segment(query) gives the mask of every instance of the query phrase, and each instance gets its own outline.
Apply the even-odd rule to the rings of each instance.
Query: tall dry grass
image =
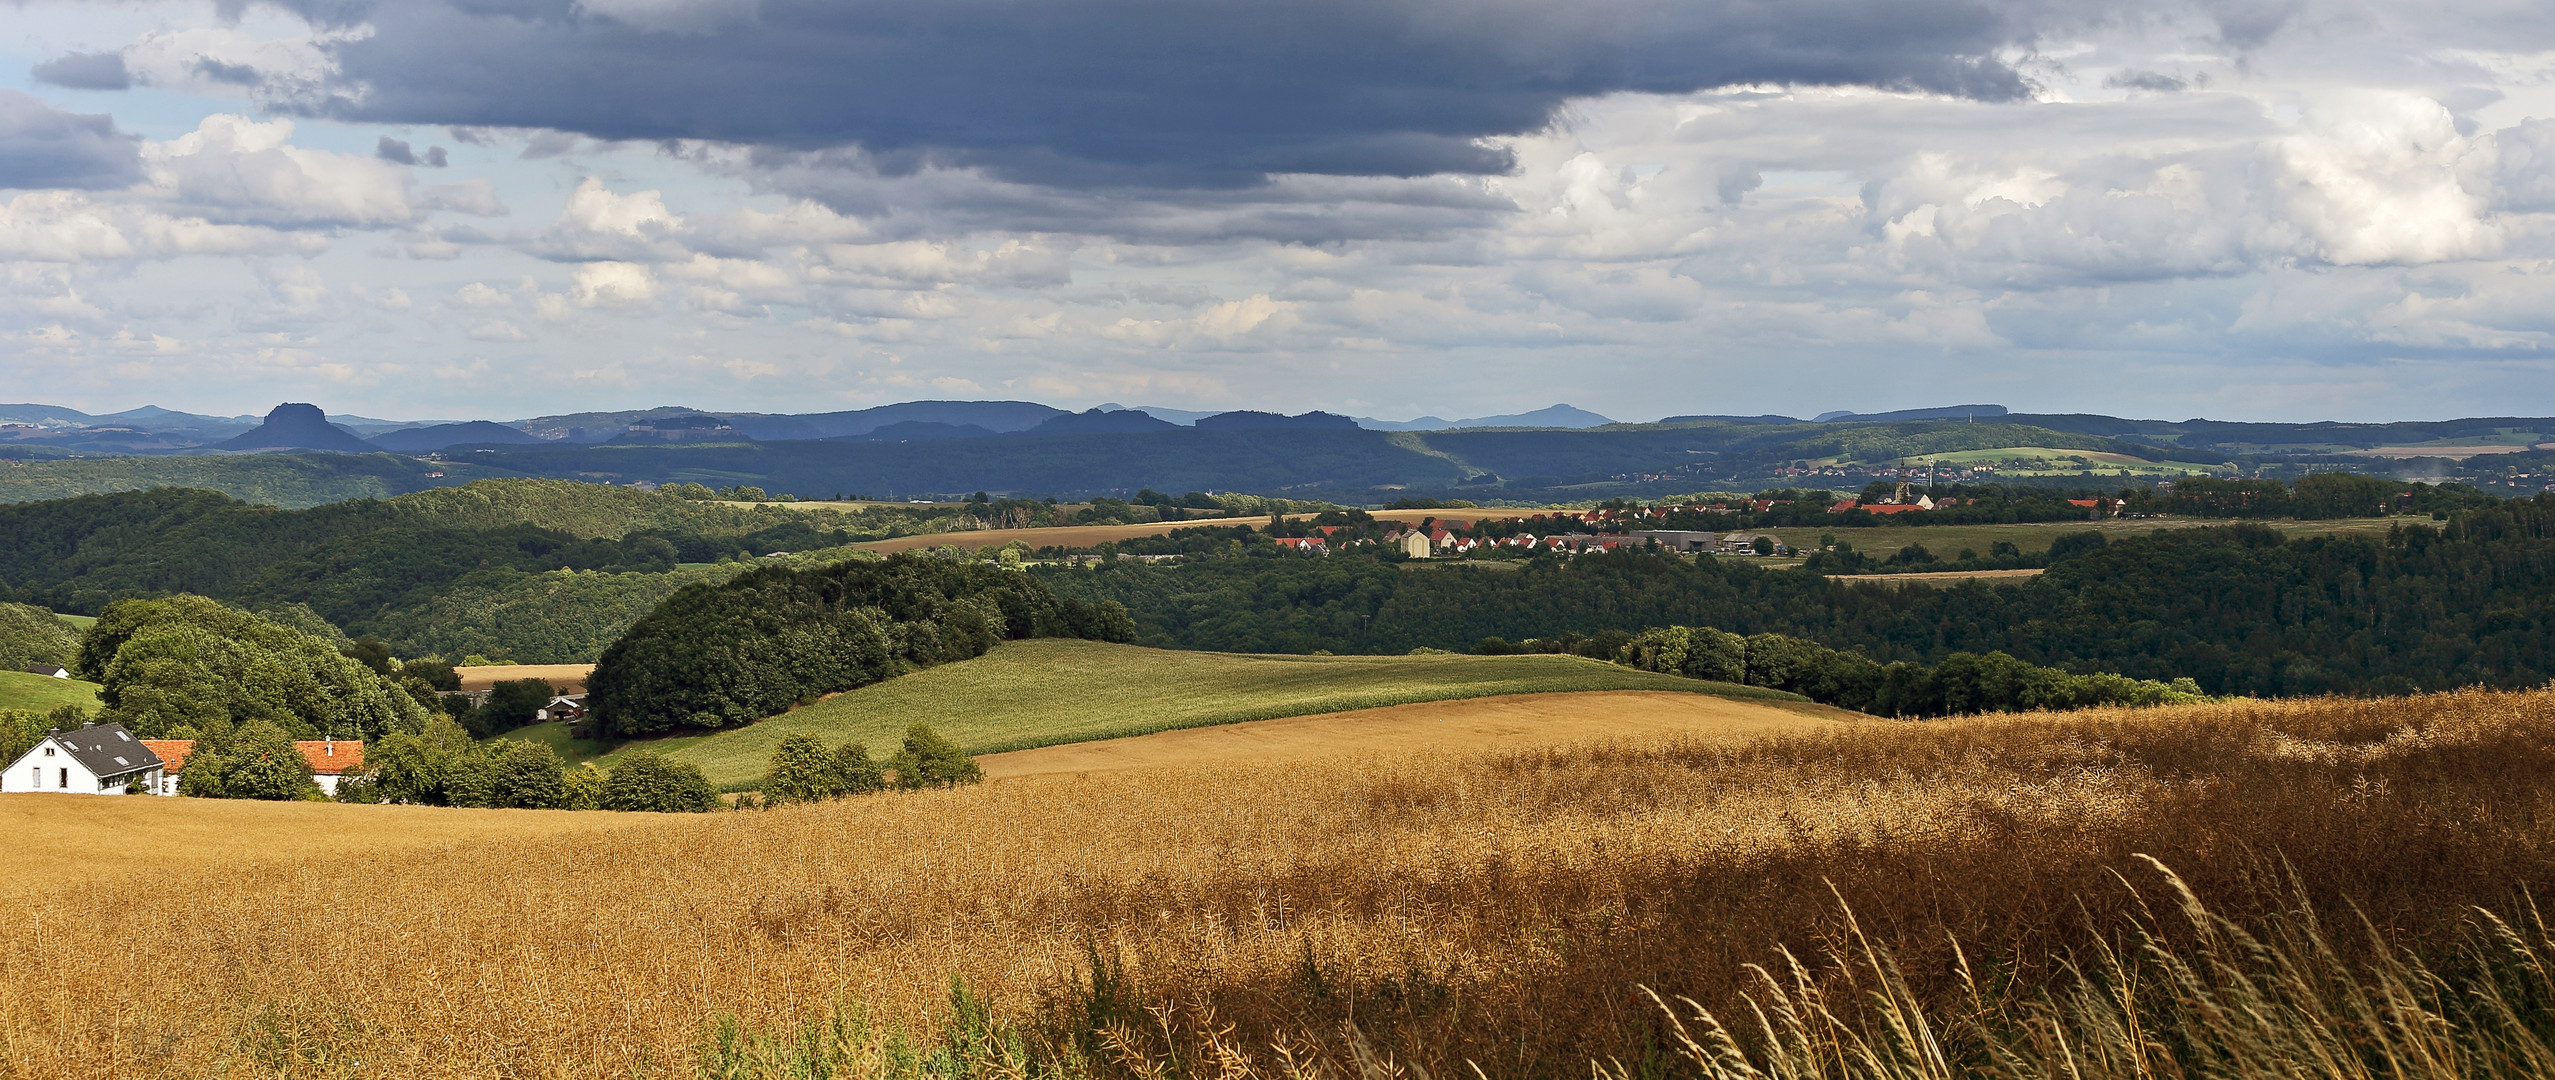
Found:
[[[2033,1038],[2029,1017],[2080,997],[2101,955],[2211,948],[2209,924],[2158,917],[2148,904],[2169,885],[2139,855],[2170,866],[2234,928],[2279,925],[2299,911],[2365,912],[2371,932],[2318,937],[2337,971],[2430,956],[2441,985],[2467,971],[2473,905],[2508,907],[2555,881],[2555,691],[2210,706],[1845,727],[1751,743],[1651,742],[1449,760],[1405,758],[1049,778],[543,838],[213,863],[172,882],[113,859],[37,872],[0,857],[32,893],[0,927],[0,1060],[14,1076],[390,1076],[1005,1075],[1046,1069],[1120,1075],[1423,1073],[1684,1075],[1751,1062],[1777,1076],[1934,1075],[1923,1068],[1780,1068],[1787,1029],[1743,1024],[1772,989],[1829,995],[1823,1047],[1888,1019],[1862,1010],[1878,963],[1914,1016],[1941,1015],[1965,1070]],[[1647,987],[1676,1002],[1687,1033],[1706,1031],[1695,1010],[1732,1022],[1731,1057],[1690,1056]],[[2170,998],[2132,1000],[2131,1015],[2175,1016]],[[1778,961],[1786,947],[1815,961],[1796,982]],[[2154,1069],[2121,1075],[2240,1075]]]

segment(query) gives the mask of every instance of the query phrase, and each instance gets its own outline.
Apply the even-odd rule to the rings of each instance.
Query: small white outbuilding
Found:
[[[0,793],[59,792],[90,794],[126,794],[130,786],[153,791],[159,787],[165,762],[158,754],[117,724],[86,724],[74,731],[54,730],[0,774]]]

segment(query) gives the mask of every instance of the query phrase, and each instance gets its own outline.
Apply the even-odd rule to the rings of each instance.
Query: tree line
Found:
[[[1681,625],[1799,638],[1887,662],[1939,663],[1956,653],[2005,653],[2035,666],[2163,681],[2189,677],[2210,695],[2284,696],[2323,693],[2401,693],[2469,685],[2532,686],[2555,675],[2555,496],[2453,512],[2445,522],[2402,524],[2385,533],[2292,538],[2249,523],[2167,530],[2061,553],[2038,578],[1925,590],[1832,579],[1817,570],[1769,569],[1746,560],[1689,559],[1648,551],[1537,557],[1504,567],[1416,566],[1350,555],[1319,559],[1221,559],[1032,570],[1061,595],[1125,606],[1144,645],[1240,652],[1400,653],[1419,647],[1465,650],[1488,636],[1513,640]]]
[[[1905,661],[1882,664],[1860,654],[1778,634],[1740,635],[1707,627],[1670,626],[1631,634],[1611,659],[1642,670],[1795,692],[1819,702],[1879,716],[1922,718],[1994,712],[2079,709],[2110,705],[2147,706],[2196,702],[2208,699],[2195,682],[2181,677],[2169,683],[2105,673],[2078,674],[2025,662],[2003,652],[1951,654],[1932,666]]]

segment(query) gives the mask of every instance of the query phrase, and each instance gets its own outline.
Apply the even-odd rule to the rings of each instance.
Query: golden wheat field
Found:
[[[0,1071],[12,1077],[1327,1076],[1740,1076],[1740,1054],[1789,1076],[2530,1076],[2527,1023],[2472,1054],[2437,1042],[2474,1027],[2425,976],[2397,977],[2371,1007],[2307,967],[2291,999],[2203,964],[2186,980],[2143,974],[2184,952],[2236,966],[2300,955],[2337,971],[2450,949],[2477,904],[2516,911],[2555,884],[2555,692],[2474,692],[2395,700],[2262,702],[1909,723],[1830,724],[1760,736],[1597,742],[1465,755],[1423,752],[1120,769],[767,811],[670,818],[11,795],[0,804],[13,838],[0,858],[14,904],[0,931]],[[2172,882],[2138,856],[2160,859],[2232,922],[2174,930]],[[2257,1053],[2314,1067],[2218,1067],[2207,1022]],[[2359,1066],[2355,1046],[2406,1031],[2408,1067]],[[2541,1021],[2555,983],[2521,981],[2511,1014]],[[2339,931],[2296,931],[2304,911],[2325,911]],[[1994,1020],[1926,1027],[1927,1009]],[[2228,933],[2285,926],[2252,951]],[[1738,1031],[1725,1048],[1697,1009]]]

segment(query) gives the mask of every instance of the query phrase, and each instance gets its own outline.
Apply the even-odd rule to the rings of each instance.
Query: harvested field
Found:
[[[539,665],[510,664],[462,667],[455,668],[463,690],[486,690],[498,682],[535,678],[549,682],[558,694],[580,694],[584,692],[584,684],[594,665],[590,664],[551,664]]]
[[[1453,756],[1546,748],[1594,740],[1617,740],[1753,737],[1867,717],[1812,704],[1748,702],[1660,691],[1598,691],[1577,693],[1529,694],[1437,702],[1177,730],[1129,738],[1084,742],[980,757],[988,779],[1157,767],[1255,763],[1383,754],[1429,753]]]
[[[2212,925],[2154,939],[2200,959],[2188,982],[2155,973],[2123,926],[2179,920],[2172,884],[2136,858],[2152,854],[2268,946],[2341,970],[2399,948],[2439,957],[2472,906],[2555,892],[2555,692],[2533,691],[1824,725],[1763,738],[1615,741],[1492,754],[1374,753],[1347,767],[1287,760],[1032,776],[960,790],[881,795],[788,809],[675,818],[39,796],[0,797],[13,837],[44,835],[52,848],[0,848],[20,917],[0,921],[0,1076],[876,1077],[1487,1076],[1690,1075],[1643,986],[1743,1018],[1748,963],[1768,963],[1793,1001],[1826,987],[1790,1077],[1987,1075],[1981,1040],[2002,1033],[2053,1055],[2048,1023],[2106,1032],[2108,993],[2132,996],[2134,1040],[1996,1076],[2520,1076],[2537,1060],[2446,1045],[2478,1015],[2410,981],[2358,1013],[2353,981],[2315,982],[2256,1006],[2191,1007],[2196,995],[2256,993],[2223,977],[2254,955]],[[1845,1064],[1861,1038],[1897,1046],[1870,1003],[1886,989],[1890,1009],[1929,1009],[1934,1066],[1858,1071]],[[2281,1046],[2391,1034],[2425,1039],[2418,1068],[2328,1068],[2374,1059]],[[2325,912],[2330,954],[2299,947],[2298,903]],[[2073,971],[2116,954],[2135,976],[2078,989]],[[1905,978],[1847,965],[1865,944],[1893,950]],[[2209,1053],[2285,1055],[2299,1067],[2213,1067]],[[190,837],[218,839],[210,859],[186,854]],[[379,838],[378,851],[349,852],[348,832]],[[1052,1065],[1014,1067],[1011,1045]],[[2544,942],[2524,919],[2513,941]],[[1778,949],[1801,956],[1798,985]]]
[[[2388,459],[2443,458],[2460,460],[2478,456],[2521,453],[2532,449],[2528,444],[2480,444],[2391,446],[2349,451],[2349,455]]]

